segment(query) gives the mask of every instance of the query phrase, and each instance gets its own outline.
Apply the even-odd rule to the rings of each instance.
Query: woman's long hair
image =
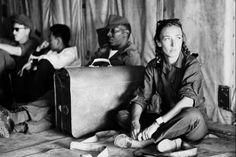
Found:
[[[179,19],[164,19],[166,20],[161,20],[157,22],[156,27],[156,32],[154,37],[155,47],[156,57],[158,57],[159,55],[159,57],[163,55],[162,48],[158,46],[157,41],[161,41],[160,36],[162,29],[166,28],[164,27],[176,26],[180,28],[182,32],[183,36],[182,51],[182,53],[186,56],[190,54],[190,52],[186,45],[185,41],[186,39],[186,37],[184,33],[182,28],[182,24],[181,24]]]

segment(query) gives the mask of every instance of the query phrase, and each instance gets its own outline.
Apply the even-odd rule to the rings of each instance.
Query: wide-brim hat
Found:
[[[119,25],[130,25],[130,24],[126,18],[124,17],[123,17],[116,15],[110,15],[108,21],[106,28],[113,28]]]
[[[32,31],[33,29],[33,24],[30,18],[27,16],[23,14],[19,14],[21,15],[17,15],[13,20],[14,23],[17,23],[25,26],[31,29]]]

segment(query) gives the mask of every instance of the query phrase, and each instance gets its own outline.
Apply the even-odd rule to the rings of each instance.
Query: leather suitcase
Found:
[[[55,100],[55,120],[56,128],[65,133],[70,133],[73,137],[77,138],[82,136],[105,128],[110,123],[114,123],[114,118],[116,115],[112,112],[114,111],[123,104],[128,104],[131,99],[134,95],[134,91],[138,88],[137,87],[143,84],[144,71],[144,67],[140,66],[118,66],[114,67],[93,67],[95,68],[87,67],[72,67],[64,68],[55,72],[54,78]]]

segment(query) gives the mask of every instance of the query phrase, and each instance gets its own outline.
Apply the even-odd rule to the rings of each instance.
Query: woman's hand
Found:
[[[131,122],[131,137],[136,140],[137,140],[137,136],[140,131],[141,126],[139,121],[137,120],[135,120]]]
[[[141,141],[151,139],[151,138],[153,134],[159,127],[159,126],[155,121],[153,124],[148,127],[140,133],[138,135],[138,140]]]

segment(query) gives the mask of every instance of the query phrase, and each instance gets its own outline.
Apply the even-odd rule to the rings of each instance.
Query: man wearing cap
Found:
[[[0,39],[0,80],[2,81],[3,77],[3,75],[9,72],[11,72],[13,80],[17,79],[17,73],[27,61],[31,53],[35,50],[39,43],[37,38],[33,36],[33,25],[30,19],[26,16],[22,14],[17,16],[13,19],[13,34],[15,41],[8,41],[4,39]],[[1,82],[0,88],[0,94],[2,90],[1,87],[5,83]],[[3,96],[1,95],[0,96],[1,97]]]
[[[21,72],[22,78],[27,74],[32,75],[28,80],[30,88],[29,89],[29,96],[32,101],[22,104],[17,107],[17,111],[8,110],[0,105],[0,137],[9,137],[11,132],[24,132],[33,133],[42,131],[49,128],[53,124],[50,117],[52,116],[50,111],[53,110],[54,104],[53,81],[53,76],[55,71],[62,68],[66,66],[80,66],[81,64],[80,58],[79,58],[76,46],[69,46],[70,36],[71,32],[69,27],[63,24],[55,24],[49,28],[49,42],[45,41],[39,46],[37,48],[36,52],[31,55],[28,62],[23,67]],[[37,63],[32,63],[34,59]]]
[[[131,28],[130,24],[126,18],[116,15],[110,15],[109,17],[107,26],[105,27],[107,34],[108,40],[104,47],[100,47],[100,48],[95,54],[92,58],[92,61],[97,58],[102,58],[109,59],[111,65],[141,65],[141,62],[140,55],[135,45],[129,41],[129,39],[131,32]]]

